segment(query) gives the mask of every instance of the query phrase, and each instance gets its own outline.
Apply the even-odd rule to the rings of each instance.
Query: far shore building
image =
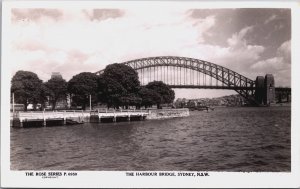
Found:
[[[66,109],[70,107],[70,101],[69,96],[68,94],[66,99],[61,99],[57,101],[56,105],[56,109]],[[60,72],[52,72],[51,77],[51,79],[56,78],[63,79],[63,78]],[[50,104],[50,99],[48,96],[48,103],[47,101],[46,105],[47,108],[45,109],[52,109],[51,102]]]
[[[62,79],[62,74],[61,76],[60,72],[52,72],[51,79],[56,78],[58,78]]]

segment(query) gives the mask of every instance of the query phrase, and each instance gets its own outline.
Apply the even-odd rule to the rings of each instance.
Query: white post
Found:
[[[89,95],[90,102],[89,100],[90,104],[90,113],[92,109],[91,106],[91,95]]]
[[[15,109],[14,105],[15,107],[14,97],[14,93],[12,93],[12,98],[13,106],[12,110],[13,108],[13,114],[15,112],[14,107]]]
[[[63,121],[64,119],[63,124],[66,125],[66,109],[63,113]]]
[[[45,111],[44,112],[43,110],[43,125],[45,128],[46,124]]]

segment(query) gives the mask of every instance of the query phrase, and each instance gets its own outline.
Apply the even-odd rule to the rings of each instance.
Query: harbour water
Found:
[[[212,112],[200,111],[191,111],[189,117],[167,119],[130,122],[106,123],[90,123],[69,126],[11,129],[11,170],[94,170],[101,171],[105,170],[120,171],[132,170],[141,171],[151,170],[156,171],[219,171],[272,172],[276,171],[287,172],[291,171],[291,107],[263,107],[259,108],[247,107],[236,107],[232,108],[217,108]]]

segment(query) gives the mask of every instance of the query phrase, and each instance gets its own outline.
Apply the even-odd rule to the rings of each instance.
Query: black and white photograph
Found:
[[[22,173],[24,180],[34,177],[40,181],[55,182],[64,178],[65,171],[73,176],[67,178],[77,180],[81,172],[98,173],[123,173],[123,179],[146,179],[145,183],[154,179],[192,179],[195,187],[201,187],[200,179],[213,178],[213,173],[258,174],[300,174],[293,167],[292,134],[292,109],[294,105],[292,91],[292,50],[293,10],[291,6],[262,7],[233,7],[201,6],[201,2],[157,2],[146,4],[141,2],[109,3],[104,1],[96,6],[84,6],[85,2],[77,3],[65,2],[61,4],[30,2],[35,6],[30,6],[22,1],[10,3],[4,1],[3,6],[9,7],[2,16],[2,55],[1,70],[1,111],[2,161],[7,160],[6,171],[13,173]],[[3,148],[3,139],[4,133],[8,143]],[[299,164],[299,148],[295,156]]]

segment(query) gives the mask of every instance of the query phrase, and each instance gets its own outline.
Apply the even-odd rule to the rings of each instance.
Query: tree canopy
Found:
[[[155,91],[151,89],[149,89],[145,87],[141,87],[140,92],[139,90],[139,94],[142,100],[141,105],[146,107],[144,108],[146,108],[155,104],[160,104],[162,100],[161,96]]]
[[[48,100],[52,104],[52,108],[55,109],[56,105],[59,100],[66,100],[67,95],[70,94],[72,105],[75,106],[81,106],[84,110],[89,102],[89,96],[91,95],[93,104],[100,102],[105,104],[109,107],[119,108],[120,106],[124,106],[127,108],[130,106],[135,106],[139,108],[144,105],[146,108],[155,104],[156,104],[159,109],[161,104],[172,103],[175,97],[174,91],[167,85],[160,81],[154,81],[149,83],[144,87],[140,86],[138,74],[133,68],[124,64],[115,63],[115,64],[108,65],[100,76],[89,72],[83,72],[75,75],[67,82],[61,77],[54,77],[43,83],[34,72],[22,71],[18,71],[12,79],[11,93],[12,91],[15,95],[15,102],[24,104],[26,110],[28,104],[33,104],[34,109],[39,102],[43,108]]]
[[[114,106],[115,107],[123,106],[136,105],[141,103],[141,98],[138,97],[138,93],[140,86],[139,78],[138,77],[138,73],[132,68],[128,66],[123,64],[119,64],[115,63],[107,66],[104,71],[99,78],[98,83],[98,97],[101,102],[107,103],[108,107]]]
[[[121,97],[121,104],[127,108],[131,105],[131,106],[135,106],[139,108],[140,108],[142,102],[142,98],[140,98],[137,94],[129,93],[131,94],[127,94]]]
[[[112,79],[107,77],[103,77],[101,74],[98,80],[98,98],[100,102],[105,103],[106,103],[108,107],[115,106],[120,106],[121,104],[121,97],[125,95],[126,94],[126,90],[125,89],[121,84],[116,81]]]
[[[97,102],[97,98],[96,96],[98,85],[97,81],[98,77],[96,74],[88,72],[82,72],[72,77],[70,81],[68,83],[68,91],[70,92],[72,99],[73,104],[82,106],[85,110],[86,105],[89,103],[89,95],[91,95],[92,99],[92,103],[93,103]]]
[[[106,67],[102,75],[103,78],[108,78],[117,82],[125,89],[127,93],[137,93],[139,89],[140,85],[140,80],[139,82],[138,74],[134,69],[129,66],[123,64],[113,63],[115,64],[111,64]]]
[[[56,106],[57,101],[62,99],[62,100],[66,99],[67,91],[67,83],[64,79],[57,77],[53,77],[55,78],[52,78],[45,83],[45,85],[47,89],[46,94],[47,92],[50,98],[50,101],[52,105],[52,109],[54,110]]]
[[[41,88],[40,98],[39,101],[41,104],[41,109],[44,109],[46,105],[46,103],[48,100],[47,96],[48,97],[49,97],[51,92],[49,92],[51,91],[47,88],[46,83],[42,83]]]
[[[157,104],[158,108],[160,108],[160,104],[168,103],[172,103],[175,97],[175,92],[167,85],[161,81],[155,81],[148,83],[146,86],[147,89],[150,89],[154,91],[159,94],[160,98],[161,96],[161,101],[158,103]]]
[[[27,105],[30,103],[36,104],[40,99],[42,82],[35,73],[27,71],[18,71],[13,77],[11,83],[11,92],[14,93],[15,101],[17,103],[25,104],[24,105],[25,111],[27,111]]]

